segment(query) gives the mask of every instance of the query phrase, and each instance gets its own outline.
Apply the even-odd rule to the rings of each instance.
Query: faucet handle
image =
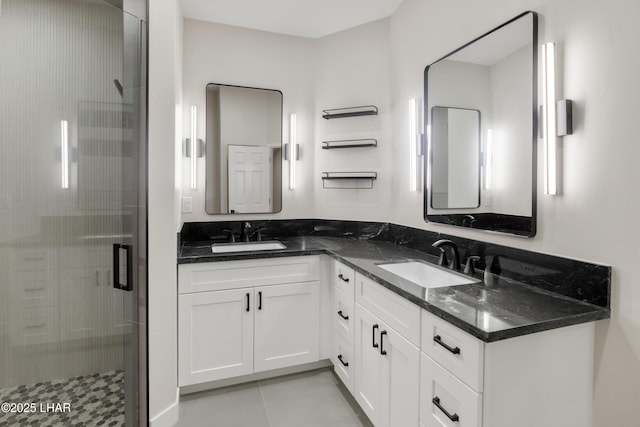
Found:
[[[227,229],[223,229],[222,232],[228,234],[228,239],[229,243],[235,243],[235,236],[232,230]]]
[[[479,256],[469,256],[467,259],[464,270],[464,273],[467,274],[474,275],[475,273],[474,264],[481,259]]]

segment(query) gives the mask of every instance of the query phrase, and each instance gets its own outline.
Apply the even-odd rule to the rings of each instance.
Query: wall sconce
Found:
[[[190,136],[192,137],[186,139],[185,150],[185,157],[190,158],[190,188],[194,191],[197,187],[197,158],[203,157],[203,143],[202,139],[197,139],[197,106],[191,106],[190,117]]]
[[[490,127],[487,131],[487,137],[484,156],[484,186],[485,190],[491,190],[492,180],[492,155],[493,147],[492,149],[493,141],[493,132]]]
[[[409,99],[409,133],[407,142],[409,146],[409,190],[413,192],[418,191],[418,183],[421,177],[421,169],[419,160],[424,151],[423,147],[423,135],[418,132],[418,128],[421,123],[422,111],[422,104],[419,99]]]
[[[289,125],[289,143],[285,144],[285,149],[284,153],[285,159],[289,161],[289,189],[293,191],[296,187],[296,163],[300,158],[299,145],[297,142],[297,118],[295,113],[290,115]]]
[[[556,101],[556,89],[555,74],[556,70],[555,57],[555,44],[550,42],[542,45],[543,77],[543,100],[542,113],[543,130],[542,134],[545,142],[545,179],[544,188],[545,194],[552,195],[558,195],[558,181],[557,177],[560,173],[557,161],[557,137],[572,134],[572,101],[567,99]]]
[[[61,156],[61,185],[62,189],[69,189],[70,159],[69,143],[68,130],[68,122],[65,120],[61,120],[60,125]]]

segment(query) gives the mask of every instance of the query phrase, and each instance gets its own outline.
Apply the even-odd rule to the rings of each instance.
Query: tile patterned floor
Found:
[[[348,392],[329,368],[297,374],[209,391],[182,396],[179,408],[180,418],[177,427],[197,427],[201,426],[224,427],[371,427],[371,424]]]
[[[0,427],[37,426],[66,426],[75,427],[98,426],[120,426],[124,424],[124,380],[123,371],[113,371],[68,379],[45,382],[8,388],[0,389],[0,402],[25,403],[36,403],[36,411],[32,413],[12,413],[0,412]],[[57,403],[62,404],[69,403],[68,410],[63,406],[46,406]]]

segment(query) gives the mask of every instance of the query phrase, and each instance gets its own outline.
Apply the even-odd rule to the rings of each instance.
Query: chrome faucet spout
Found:
[[[460,270],[460,259],[459,252],[457,246],[453,241],[445,239],[441,239],[432,244],[432,246],[438,248],[441,252],[439,261],[439,265],[444,265],[448,266],[451,270]],[[448,247],[451,251],[452,255],[452,259],[450,263],[448,262],[446,254],[446,250]]]

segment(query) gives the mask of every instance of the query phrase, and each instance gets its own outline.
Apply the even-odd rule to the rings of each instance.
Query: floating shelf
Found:
[[[323,110],[323,114],[322,117],[326,119],[331,119],[351,117],[361,116],[376,115],[378,114],[378,108],[374,105],[365,105],[367,106],[349,107],[345,108],[331,109]]]
[[[322,172],[323,188],[330,189],[369,189],[373,188],[373,181],[377,179],[377,172]],[[366,186],[354,185],[358,182],[366,182]],[[339,183],[345,183],[342,185]]]
[[[322,148],[325,149],[353,148],[366,147],[377,147],[377,139],[352,139],[350,140],[345,140],[323,141],[322,144],[323,144]]]

